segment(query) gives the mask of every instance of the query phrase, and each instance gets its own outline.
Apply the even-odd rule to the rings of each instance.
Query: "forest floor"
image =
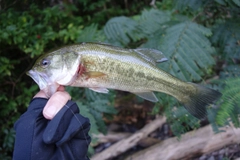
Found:
[[[94,147],[96,155],[109,148],[121,140],[131,136],[140,131],[146,124],[150,123],[154,120],[156,116],[150,114],[153,107],[152,103],[144,101],[144,103],[137,104],[130,101],[128,104],[124,103],[124,107],[117,104],[122,104],[118,101],[116,105],[119,112],[112,120],[105,120],[108,125],[108,134],[104,136],[104,135],[100,136],[98,145]],[[169,124],[166,122],[158,128],[149,134],[144,139],[140,140],[134,145],[128,149],[124,150],[121,154],[116,154],[118,155],[105,159],[112,160],[119,160],[132,159],[127,157],[154,145],[162,141],[175,137],[173,133]],[[232,142],[230,145],[224,146],[219,149],[210,152],[206,154],[192,153],[191,158],[180,158],[182,159],[205,160],[236,160],[234,159],[240,160],[240,144]],[[202,127],[206,126],[206,123],[203,123]]]

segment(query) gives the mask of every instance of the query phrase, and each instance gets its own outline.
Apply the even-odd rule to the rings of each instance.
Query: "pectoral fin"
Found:
[[[101,72],[89,71],[91,72],[85,72],[84,74],[89,78],[96,78],[101,77],[107,75]]]
[[[89,89],[94,91],[97,92],[101,93],[105,93],[105,94],[109,92],[110,91],[106,88],[100,88],[97,87],[93,88],[89,88]]]
[[[157,102],[158,100],[154,93],[149,91],[150,92],[131,92],[137,95],[142,98],[152,102]]]

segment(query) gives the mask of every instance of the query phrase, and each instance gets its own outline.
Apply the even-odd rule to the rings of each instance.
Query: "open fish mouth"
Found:
[[[42,75],[35,71],[31,70],[27,72],[27,75],[31,77],[38,85],[40,89],[41,90],[45,89],[48,85],[47,80],[46,82],[46,77],[45,79]]]

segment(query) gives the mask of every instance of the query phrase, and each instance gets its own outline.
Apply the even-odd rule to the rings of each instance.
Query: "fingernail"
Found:
[[[51,107],[50,105],[47,109],[46,107],[46,110],[43,110],[43,114],[46,119],[51,119],[55,116],[57,111],[56,107]]]

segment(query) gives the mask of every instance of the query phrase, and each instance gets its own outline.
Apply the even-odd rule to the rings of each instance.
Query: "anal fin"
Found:
[[[154,93],[150,91],[148,92],[131,92],[142,98],[152,102],[157,102],[158,100]]]

